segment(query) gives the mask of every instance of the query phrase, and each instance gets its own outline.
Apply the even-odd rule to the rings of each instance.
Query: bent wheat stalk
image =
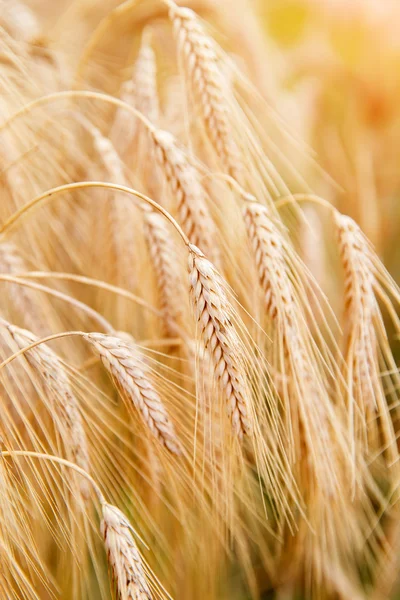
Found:
[[[245,372],[242,343],[230,319],[233,311],[225,293],[223,280],[212,264],[195,245],[191,244],[188,237],[170,213],[156,202],[145,195],[126,186],[102,182],[81,182],[59,186],[39,195],[13,214],[0,228],[0,235],[10,230],[28,211],[66,191],[101,187],[123,192],[138,198],[163,215],[175,228],[189,251],[189,263],[190,283],[196,316],[200,322],[203,340],[207,346],[210,342],[210,348],[213,358],[214,374],[220,383],[227,402],[227,409],[235,431],[240,438],[246,433],[251,433],[253,426],[249,411],[248,400],[251,396]],[[213,301],[218,302],[214,307]]]

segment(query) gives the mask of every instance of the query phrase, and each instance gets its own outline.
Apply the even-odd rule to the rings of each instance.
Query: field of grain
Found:
[[[400,377],[398,368],[400,329],[400,169],[400,4],[389,0],[0,0],[0,194],[0,599],[17,600],[393,600],[400,597]]]

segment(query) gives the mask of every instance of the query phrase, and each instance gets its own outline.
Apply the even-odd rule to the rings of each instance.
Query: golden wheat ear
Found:
[[[146,578],[139,551],[133,538],[131,532],[132,528],[129,522],[122,512],[115,506],[106,503],[102,505],[102,513],[101,532],[103,537],[108,559],[118,591],[118,597],[122,600],[151,600],[152,596]]]
[[[131,106],[134,106],[155,125],[160,119],[160,105],[157,84],[157,66],[156,55],[152,45],[152,32],[150,28],[146,28],[142,35],[141,43],[137,57],[133,67],[132,77],[123,83],[119,95],[120,99]],[[132,119],[125,110],[118,108],[111,129],[110,138],[125,158],[127,151],[137,138],[138,129],[143,129],[136,119]]]
[[[93,350],[99,357],[126,401],[139,412],[145,424],[154,437],[160,441],[173,454],[180,454],[180,444],[171,421],[161,398],[153,385],[150,372],[138,349],[117,337],[96,333],[85,334],[84,339],[90,344]]]
[[[304,499],[305,520],[299,519],[298,530],[285,542],[290,548],[292,578],[299,587],[304,576],[309,577],[310,584],[314,586],[316,595],[329,585],[329,569],[335,560],[338,570],[346,572],[346,561],[337,561],[337,555],[350,555],[352,550],[362,537],[362,529],[359,523],[350,497],[351,487],[349,483],[351,470],[350,443],[346,436],[341,417],[333,406],[324,364],[319,354],[324,352],[322,343],[318,349],[306,321],[302,293],[302,274],[295,270],[294,251],[268,209],[256,202],[248,201],[244,208],[244,219],[256,266],[263,302],[273,337],[272,362],[276,369],[270,374],[283,409],[283,435],[287,455],[301,494]],[[278,570],[284,576],[288,566],[284,559]],[[362,475],[356,481],[361,485]],[[329,547],[325,549],[326,539]]]
[[[214,267],[197,247],[189,244],[189,272],[191,291],[195,313],[204,343],[210,353],[215,376],[218,381],[226,401],[227,412],[232,423],[232,427],[236,435],[241,439],[244,434],[251,434],[253,429],[250,401],[251,395],[244,368],[245,362],[240,339],[231,321],[232,309],[226,295],[224,282]]]
[[[205,31],[196,13],[187,7],[180,7],[173,2],[169,0],[165,3],[169,6],[169,16],[172,23],[177,42],[178,53],[181,58],[193,95],[199,105],[201,114],[210,140],[216,153],[226,171],[233,177],[240,180],[242,171],[239,150],[234,140],[229,114],[229,105],[226,101],[227,82],[219,61],[214,42]]]
[[[186,294],[179,269],[179,265],[176,245],[166,222],[163,216],[153,211],[146,211],[144,217],[144,229],[151,260],[154,270],[156,276],[160,306],[163,317],[163,323],[165,331],[168,335],[172,336],[176,334],[176,328],[181,322],[184,314],[185,298]]]
[[[61,435],[67,455],[83,469],[89,472],[90,468],[90,460],[85,429],[78,402],[73,392],[67,373],[61,360],[54,351],[47,346],[43,344],[35,347],[25,353],[26,360],[42,379],[47,390],[54,403],[54,407],[58,417],[55,421]],[[22,349],[40,339],[28,331],[17,327],[1,319],[0,325],[7,330],[18,348]],[[82,492],[87,496],[86,482],[82,480]]]
[[[216,233],[216,228],[207,205],[206,194],[197,169],[190,162],[188,157],[170,132],[157,129],[150,129],[149,134],[152,141],[156,158],[163,176],[170,189],[173,200],[176,205],[177,218],[183,230],[193,244],[201,248],[212,261],[217,264],[220,260]]]
[[[378,456],[383,453],[392,467],[398,460],[398,452],[391,405],[396,412],[399,379],[397,367],[393,358],[378,299],[383,300],[383,304],[392,318],[395,312],[388,295],[398,296],[398,290],[359,227],[350,217],[335,213],[334,217],[345,278],[344,304],[345,328],[345,355],[347,366],[348,406],[349,422],[351,433],[367,454]],[[396,316],[395,324],[399,323]]]

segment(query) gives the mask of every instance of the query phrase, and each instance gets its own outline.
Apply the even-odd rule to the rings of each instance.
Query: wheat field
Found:
[[[396,0],[268,0],[0,0],[0,154],[0,503],[0,598],[7,600],[394,600],[400,592],[400,378],[398,366],[400,330],[400,262],[396,241],[399,235],[400,47],[397,37],[400,13]]]

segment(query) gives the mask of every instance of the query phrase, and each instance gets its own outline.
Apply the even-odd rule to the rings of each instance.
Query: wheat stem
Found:
[[[62,300],[83,311],[89,315],[93,320],[97,321],[102,328],[106,331],[112,332],[114,329],[112,325],[98,312],[84,303],[70,296],[46,286],[36,283],[22,280],[20,275],[11,276],[0,274],[0,281],[10,282],[46,293],[47,294]]]
[[[72,281],[104,290],[128,299],[149,311],[159,316],[162,316],[162,312],[138,296],[125,289],[97,279],[71,273],[47,271],[28,271],[30,272],[15,273],[14,277],[28,279],[32,278],[45,279],[49,278]]]
[[[101,491],[99,486],[90,474],[78,465],[60,457],[37,452],[20,450],[4,451],[0,450],[0,457],[12,457],[18,456],[34,458],[45,460],[65,466],[75,471],[87,479],[93,487],[99,500],[102,505],[106,503],[105,498]]]
[[[24,354],[28,351],[42,344],[58,339],[75,336],[84,336],[86,332],[76,331],[69,331],[55,334],[36,340],[30,344],[20,349],[16,352],[5,359],[0,365],[0,370],[16,358]]]
[[[34,198],[19,209],[0,227],[0,236],[11,229],[20,218],[33,208],[44,202],[55,198],[62,193],[74,190],[79,190],[93,188],[98,188],[109,189],[123,192],[140,199],[162,214],[170,221],[180,235],[186,246],[189,246],[190,242],[188,238],[179,225],[169,212],[156,202],[140,192],[126,186],[106,182],[92,181],[81,182],[66,184],[53,188]]]

